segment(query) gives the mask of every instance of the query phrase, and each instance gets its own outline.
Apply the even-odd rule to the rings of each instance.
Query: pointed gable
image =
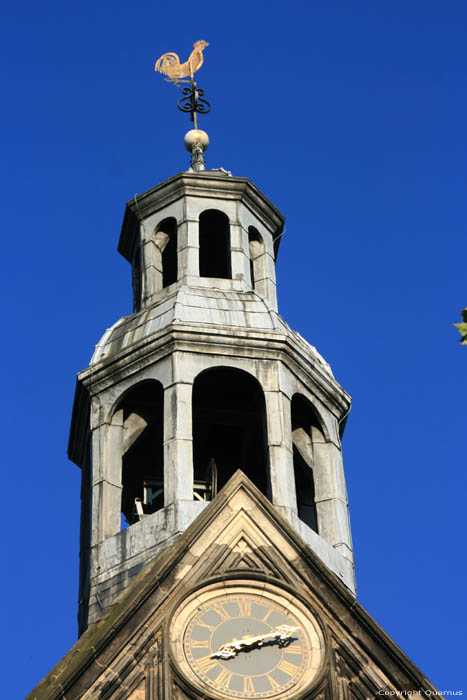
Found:
[[[90,627],[61,661],[28,696],[26,700],[118,700],[172,700],[200,696],[200,692],[180,670],[171,643],[171,623],[174,615],[184,601],[196,592],[200,601],[204,591],[248,581],[274,588],[310,612],[320,629],[323,641],[322,658],[314,683],[307,690],[316,698],[371,698],[381,691],[436,690],[352,596],[336,575],[329,570],[243,473],[238,471],[219,494],[173,545],[144,568],[107,612],[104,618]],[[223,696],[215,689],[205,697],[219,698]]]

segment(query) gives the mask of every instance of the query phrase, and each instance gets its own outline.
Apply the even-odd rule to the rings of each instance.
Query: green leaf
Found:
[[[463,323],[457,323],[453,324],[458,330],[461,335],[460,343],[467,346],[467,307],[460,312],[463,319]]]

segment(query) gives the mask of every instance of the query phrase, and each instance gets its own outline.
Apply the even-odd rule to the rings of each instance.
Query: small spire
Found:
[[[184,144],[187,151],[191,153],[191,166],[189,171],[199,172],[205,170],[204,151],[209,147],[209,138],[207,133],[198,129],[192,129],[186,133],[184,140]]]

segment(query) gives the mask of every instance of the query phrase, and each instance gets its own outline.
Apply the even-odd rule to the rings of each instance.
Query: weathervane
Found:
[[[193,76],[195,72],[200,69],[204,61],[203,52],[209,43],[201,40],[194,43],[194,48],[187,61],[181,64],[178,54],[171,52],[164,53],[156,62],[155,70],[167,76],[166,80],[178,86],[182,83],[189,83],[189,86],[183,87],[182,92],[183,97],[178,101],[178,108],[183,112],[190,113],[190,118],[194,125],[194,129],[190,130],[185,136],[184,143],[187,150],[191,152],[191,169],[195,171],[205,170],[204,152],[209,144],[209,136],[197,127],[197,114],[207,114],[210,110],[210,105],[204,98],[204,90],[198,88]]]

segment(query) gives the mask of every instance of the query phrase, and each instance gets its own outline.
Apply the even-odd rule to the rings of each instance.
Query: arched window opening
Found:
[[[118,422],[121,427],[122,490],[121,509],[124,521],[131,525],[148,515],[163,507],[163,481],[164,477],[163,462],[163,387],[158,381],[150,380],[136,386],[125,395],[115,413],[113,422]]]
[[[214,210],[208,210],[201,213],[199,219],[199,265],[201,277],[211,277],[229,279],[231,278],[230,226],[228,217],[220,211]]]
[[[218,489],[222,488],[239,467],[266,496],[269,492],[267,473],[268,469],[268,449],[264,393],[256,379],[247,373],[239,370],[222,367],[204,371],[195,380],[193,390],[193,458],[195,482],[208,478],[214,462],[217,471]]]
[[[298,517],[316,532],[318,532],[317,515],[315,500],[315,490],[313,474],[312,470],[302,457],[296,446],[294,444],[293,449],[294,473],[297,498],[297,505]]]
[[[177,281],[178,275],[177,246],[177,223],[174,217],[170,217],[165,219],[157,226],[155,239],[156,244],[161,252],[162,278],[162,287],[164,288]]]
[[[318,526],[315,496],[314,465],[315,467],[314,440],[324,440],[318,419],[310,402],[301,395],[293,395],[291,409],[293,453],[293,459],[297,498],[298,515],[309,527],[318,533]]]
[[[142,283],[141,276],[142,278],[141,263],[141,247],[138,245],[135,250],[132,263],[132,276],[133,298],[133,306],[135,314],[141,310]]]
[[[248,229],[249,250],[250,262],[250,267],[251,285],[254,290],[257,286],[258,281],[265,277],[263,268],[264,260],[263,256],[265,252],[265,248],[263,240],[261,236],[255,227],[251,226]]]

